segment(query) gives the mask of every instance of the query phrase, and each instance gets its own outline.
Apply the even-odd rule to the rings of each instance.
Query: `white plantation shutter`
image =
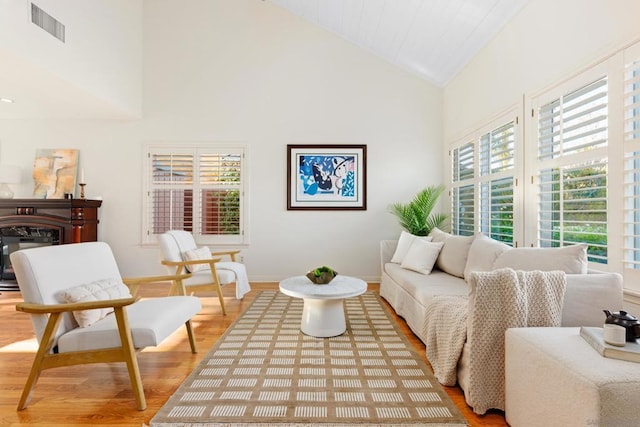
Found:
[[[513,201],[514,194],[515,134],[515,121],[511,121],[491,131],[482,135],[479,142],[480,146],[480,231],[496,240],[512,245],[513,241],[514,216]]]
[[[472,141],[464,144],[452,150],[452,189],[451,200],[452,204],[451,209],[451,230],[453,234],[462,235],[473,235],[475,226],[475,185],[473,181],[475,176],[474,164],[475,160],[475,143]]]
[[[624,91],[624,149],[625,153],[624,176],[624,264],[626,269],[640,270],[640,49],[636,48],[625,52]]]
[[[201,225],[200,230],[203,235],[234,235],[240,232],[241,225],[240,221],[241,169],[241,153],[229,153],[225,154],[216,153],[199,155],[199,170],[201,218]]]
[[[509,177],[481,183],[480,208],[480,231],[494,239],[511,245],[513,241],[514,214],[513,203],[514,181],[513,177]]]
[[[209,244],[237,244],[245,242],[244,229],[244,149],[219,147],[210,145],[188,148],[178,147],[148,146],[146,169],[147,180],[146,201],[144,212],[144,243],[153,243],[156,235],[171,229],[181,229],[193,233],[198,243]]]
[[[475,147],[474,142],[469,142],[453,150],[453,171],[452,182],[458,182],[474,178],[474,149]]]
[[[605,75],[571,92],[562,94],[555,99],[542,105],[538,110],[538,232],[538,244],[543,247],[558,247],[582,242],[588,244],[589,261],[607,264],[607,178],[608,112],[608,80]]]
[[[474,235],[474,185],[467,185],[454,188],[453,190],[452,199],[453,208],[452,213],[452,233],[458,235]]]
[[[624,234],[625,239],[624,250],[625,253],[624,258],[625,267],[631,269],[640,270],[640,151],[634,151],[626,153],[625,172],[625,211]]]
[[[167,153],[155,153],[150,155],[152,177],[151,178],[151,203],[148,210],[148,220],[154,234],[159,234],[171,229],[181,229],[192,231],[192,216],[189,212],[193,201],[193,155],[189,154]]]
[[[541,170],[539,174],[539,242],[541,247],[556,247],[579,243],[587,243],[589,247],[589,261],[607,263],[607,202],[606,198],[607,178],[607,164],[605,160],[595,160],[585,163],[565,166],[557,168]]]
[[[488,133],[481,136],[480,141],[480,163],[481,175],[489,175],[514,169],[514,164],[515,122],[511,121]]]
[[[539,138],[538,142],[539,160],[547,160],[577,153],[607,145],[607,78],[604,77],[543,106],[539,109],[538,124]]]
[[[486,127],[463,139],[462,144],[451,150],[451,226],[453,234],[472,235],[479,231],[497,240],[513,245],[514,241],[514,205],[516,133],[517,119],[514,114],[508,113],[498,118]]]

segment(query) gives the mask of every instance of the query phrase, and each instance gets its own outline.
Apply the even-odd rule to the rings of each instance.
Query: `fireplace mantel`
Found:
[[[19,226],[27,226],[55,228],[60,230],[60,243],[64,244],[94,241],[98,239],[97,227],[99,222],[98,217],[98,208],[102,205],[102,200],[76,199],[0,199],[0,228]]]

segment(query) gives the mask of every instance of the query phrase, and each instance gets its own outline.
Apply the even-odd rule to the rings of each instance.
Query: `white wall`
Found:
[[[390,203],[409,200],[423,186],[442,183],[442,90],[269,3],[252,0],[150,0],[143,3],[143,118],[131,121],[91,120],[0,120],[0,155],[3,161],[23,165],[28,180],[36,148],[58,147],[79,148],[89,196],[102,196],[100,238],[112,244],[124,275],[161,273],[157,247],[140,247],[141,221],[142,146],[147,142],[230,141],[244,143],[250,148],[250,222],[251,244],[243,250],[251,280],[278,280],[324,263],[341,272],[373,280],[379,279],[378,240],[396,237],[399,232],[396,220],[387,210]],[[364,211],[286,211],[286,145],[290,143],[355,143],[368,145],[368,209]],[[16,196],[28,197],[32,191],[31,181],[18,187]]]
[[[34,3],[65,26],[65,43],[60,41],[30,21],[31,2],[27,0],[0,0],[0,96],[17,99],[11,110],[5,106],[0,108],[0,118],[15,118],[18,110],[21,117],[86,117],[90,115],[111,118],[140,117],[142,100],[140,87],[142,67],[141,38],[142,0],[103,0],[97,1],[75,0],[39,0]]]
[[[637,17],[640,13],[640,2],[632,0],[530,0],[517,16],[444,88],[444,124],[445,140],[448,142],[504,110],[516,104],[521,104],[523,95],[538,91],[571,75],[622,45],[640,37],[640,28]]]

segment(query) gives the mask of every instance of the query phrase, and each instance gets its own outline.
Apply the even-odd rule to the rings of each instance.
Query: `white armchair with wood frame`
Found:
[[[237,256],[240,252],[239,250],[219,251],[213,252],[207,247],[198,247],[192,234],[183,230],[170,230],[157,236],[161,254],[161,263],[169,268],[171,274],[182,274],[190,271],[191,276],[183,281],[184,286],[188,293],[204,289],[214,290],[217,294],[220,302],[222,313],[226,315],[224,299],[221,286],[236,282],[236,298],[241,299],[250,289],[246,271],[244,264],[237,262]],[[172,288],[172,294],[176,294],[178,290]]]
[[[121,278],[117,264],[110,247],[104,241],[50,246],[20,250],[11,254],[11,261],[24,302],[16,305],[17,311],[30,313],[39,346],[18,406],[19,410],[26,408],[41,372],[51,368],[91,363],[125,362],[127,367],[138,410],[147,408],[136,353],[137,349],[158,345],[180,327],[186,327],[192,354],[197,351],[190,319],[202,309],[198,298],[186,296],[176,296],[142,299],[136,296],[136,288],[147,283],[172,283],[174,287],[183,288],[182,281],[190,275],[172,275],[126,279]]]

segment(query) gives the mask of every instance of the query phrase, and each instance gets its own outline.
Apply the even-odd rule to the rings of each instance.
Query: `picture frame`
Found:
[[[65,197],[65,194],[74,194],[77,182],[77,174],[79,159],[79,149],[50,149],[36,149],[33,172],[34,184],[33,197],[40,199],[61,199]]]
[[[299,145],[289,144],[287,148],[287,210],[366,210],[367,206],[366,197],[366,145],[318,144]]]

